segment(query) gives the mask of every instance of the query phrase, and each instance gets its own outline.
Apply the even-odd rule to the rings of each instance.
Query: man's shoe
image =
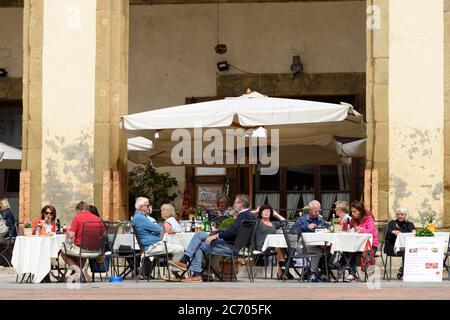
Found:
[[[187,264],[183,263],[178,260],[170,260],[169,263],[171,265],[174,267],[175,267],[183,271],[186,271],[187,269]]]
[[[181,282],[194,283],[202,283],[203,281],[201,274],[200,276],[197,276],[185,278],[181,280]]]
[[[173,274],[173,272],[170,277],[170,280],[168,275],[163,275],[161,278],[166,281],[175,282],[179,282],[183,279],[177,274]]]
[[[316,274],[315,273],[311,273],[309,277],[309,282],[319,282],[319,280]]]

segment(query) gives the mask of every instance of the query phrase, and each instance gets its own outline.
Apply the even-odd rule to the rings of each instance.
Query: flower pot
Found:
[[[221,257],[215,256],[213,256],[212,265],[212,267],[221,277],[223,272],[223,281],[235,281],[234,275],[233,273],[232,262],[227,260],[222,260]],[[240,259],[235,259],[235,262],[234,267],[236,271],[238,274],[242,263]]]
[[[436,229],[436,225],[434,224],[427,224],[427,227],[426,228],[430,231],[434,233]]]
[[[32,228],[23,228],[24,237],[25,236],[32,236]]]

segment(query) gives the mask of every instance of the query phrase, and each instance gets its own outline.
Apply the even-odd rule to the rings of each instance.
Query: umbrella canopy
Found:
[[[0,142],[0,168],[7,169],[20,169],[21,165],[22,153],[23,152],[19,149],[12,147]]]
[[[267,139],[267,143],[279,151],[281,165],[326,164],[335,164],[349,161],[342,153],[341,146],[335,141],[334,137],[365,138],[365,126],[362,115],[355,111],[350,104],[335,104],[293,99],[273,98],[262,95],[256,92],[252,92],[239,97],[166,108],[124,116],[120,118],[120,125],[123,130],[152,140],[152,161],[155,166],[162,165],[174,165],[171,158],[171,153],[175,146],[179,144],[179,140],[172,141],[172,135],[184,132],[190,141],[191,146],[198,145],[204,148],[213,140],[205,138],[208,132],[223,138],[222,145],[215,149],[224,156],[228,155],[243,147],[234,145],[230,148],[225,142],[228,138],[247,137],[255,137],[257,132],[262,130]],[[134,155],[135,161],[141,161],[149,155]],[[249,147],[250,139],[245,139],[245,148]],[[201,150],[194,150],[197,154],[201,156]],[[278,143],[274,145],[274,136]],[[217,166],[225,166],[219,162]],[[179,132],[175,129],[184,129]]]
[[[277,151],[275,147],[270,152],[279,151],[279,165],[283,166],[320,165],[328,165],[349,164],[352,157],[365,156],[365,139],[343,144],[335,140],[333,136],[329,135],[322,135],[318,136],[291,139],[290,143],[286,142]],[[151,141],[142,137],[128,138],[128,157],[132,162],[140,164],[146,163],[150,159],[154,167],[166,166],[185,165],[183,164],[176,164],[172,161],[180,159],[176,155],[172,160],[171,149],[161,150],[154,149]],[[209,166],[221,167],[234,166],[229,164],[213,164]],[[357,153],[362,151],[361,146],[364,146],[364,153],[361,155]],[[191,155],[190,160],[193,165],[194,162],[194,155]],[[225,158],[228,151],[221,150]],[[235,156],[237,152],[233,152],[232,156]],[[248,165],[248,159],[244,162]],[[248,152],[243,153],[248,156]]]
[[[293,99],[273,98],[262,95],[256,92],[252,92],[238,97],[159,109],[120,117],[120,125],[123,129],[148,138],[152,139],[157,131],[161,140],[170,140],[170,134],[173,129],[210,128],[252,128],[263,126],[267,129],[275,128],[280,130],[280,139],[325,134],[344,137],[365,138],[365,128],[362,115],[355,111],[350,104],[335,104]]]

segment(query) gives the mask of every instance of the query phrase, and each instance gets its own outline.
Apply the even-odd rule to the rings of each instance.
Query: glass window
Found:
[[[19,192],[20,176],[20,170],[11,170],[7,169],[6,171],[5,169],[5,175],[4,188],[5,192],[10,193],[14,193]]]
[[[315,183],[314,185],[315,167],[313,166],[303,166],[301,167],[292,167],[286,168],[286,186],[287,190],[292,191],[314,191]]]
[[[258,191],[275,191],[279,192],[280,188],[280,176],[279,169],[276,175],[261,175],[260,172],[260,168],[258,168],[257,173],[255,179],[255,190]]]
[[[342,191],[350,189],[348,185],[349,173],[348,166],[344,165],[339,166],[321,166],[320,168],[321,178],[320,176],[321,182],[321,190],[338,190]]]

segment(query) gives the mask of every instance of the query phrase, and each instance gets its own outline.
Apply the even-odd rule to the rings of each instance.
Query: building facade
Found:
[[[22,145],[23,151],[22,169],[31,175],[30,206],[31,215],[37,215],[43,205],[52,201],[69,220],[75,202],[82,199],[95,203],[102,212],[104,170],[121,172],[121,217],[126,218],[126,171],[132,167],[126,160],[126,135],[120,132],[117,123],[119,115],[210,99],[242,95],[248,87],[265,95],[337,102],[346,101],[365,114],[368,134],[366,159],[355,160],[351,167],[326,167],[282,168],[277,176],[261,178],[255,171],[254,201],[266,199],[282,210],[300,207],[314,197],[329,205],[336,199],[361,199],[364,181],[364,169],[378,169],[377,220],[388,220],[397,205],[407,206],[417,223],[428,213],[433,213],[440,227],[449,225],[450,196],[448,192],[447,147],[448,78],[450,50],[448,43],[450,1],[404,0],[318,1],[248,1],[162,0],[149,2],[142,0],[78,0],[77,5],[65,0],[22,1],[2,1],[0,33],[5,40],[0,48],[0,66],[9,70],[8,78],[0,78],[0,101],[23,107]],[[230,186],[230,194],[249,191],[245,171],[227,169],[224,176],[196,176],[194,168],[163,168],[177,178],[181,191],[176,206],[181,207],[183,187],[190,188],[190,205],[197,205],[199,186],[216,185]],[[305,71],[295,76],[290,69],[294,56],[300,56]],[[228,72],[218,72],[216,63],[226,60],[232,67]],[[214,49],[218,43],[227,45],[227,52],[219,55]]]

